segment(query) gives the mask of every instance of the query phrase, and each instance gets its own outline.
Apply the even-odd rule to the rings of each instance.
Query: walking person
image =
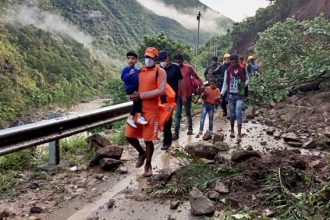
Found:
[[[259,71],[259,66],[256,64],[254,56],[253,57],[252,55],[248,57],[248,63],[246,67],[246,70],[250,77],[251,78],[256,75],[257,76],[259,75],[260,69]]]
[[[176,95],[176,101],[178,97],[178,90],[183,91],[182,96],[181,95],[182,102],[186,102],[186,95],[185,93],[186,91],[184,82],[180,67],[170,62],[169,56],[168,52],[164,50],[159,53],[158,60],[160,62],[160,66],[165,70],[167,77],[167,82],[171,87],[174,91]],[[171,146],[172,142],[172,133],[171,129],[172,125],[172,115],[166,123],[165,123],[163,131],[164,133],[163,144],[161,148],[161,150],[166,150]],[[162,102],[166,102],[166,101],[162,96]]]
[[[145,125],[138,124],[136,129],[128,125],[125,129],[125,135],[129,143],[138,151],[139,155],[136,167],[138,168],[143,166],[145,161],[144,174],[142,174],[146,177],[152,176],[152,166],[151,162],[154,149],[153,141],[157,140],[158,134],[159,109],[158,106],[160,96],[164,95],[166,83],[166,74],[164,70],[155,64],[158,54],[158,49],[150,47],[145,50],[145,66],[140,70],[138,91],[134,93],[129,98],[134,101],[142,100],[142,114],[148,123]],[[143,149],[138,139],[141,138],[144,140],[146,146],[146,150]]]
[[[184,59],[182,54],[177,54],[175,57],[175,62],[179,65],[182,74],[185,87],[179,90],[177,101],[175,123],[175,132],[173,136],[172,140],[176,140],[179,138],[180,126],[182,110],[182,106],[186,107],[185,108],[185,112],[188,120],[188,130],[187,134],[189,135],[193,135],[193,131],[192,116],[191,112],[192,98],[193,89],[192,86],[192,77],[201,81],[197,74],[195,69],[190,65],[184,63]],[[186,101],[185,99],[186,96]]]
[[[223,62],[221,66],[220,67],[220,74],[219,85],[218,87],[221,91],[224,81],[225,77],[225,73],[228,68],[229,68],[230,64],[230,54],[225,54],[223,58]],[[221,107],[223,111],[223,117],[226,117],[227,115],[227,102],[228,104],[227,97],[227,93],[226,93],[222,95]]]
[[[204,73],[204,76],[206,81],[210,81],[212,79],[216,79],[218,84],[220,77],[220,67],[219,60],[217,56],[213,56],[215,57],[212,57],[211,65],[209,65],[206,69]]]
[[[242,134],[241,134],[243,118],[242,114],[242,110],[244,105],[244,101],[246,89],[249,83],[249,76],[246,72],[246,70],[240,67],[238,55],[230,55],[230,63],[231,63],[229,67],[226,71],[223,85],[221,93],[222,97],[227,91],[229,97],[228,102],[229,100],[230,118],[231,130],[230,137],[235,139],[234,125],[237,120],[237,127],[238,131],[237,142],[241,142],[242,138]]]
[[[200,122],[200,128],[199,133],[197,136],[197,138],[202,135],[203,135],[204,125],[206,116],[208,113],[209,119],[209,127],[208,131],[212,133],[213,131],[213,120],[214,116],[215,106],[219,105],[220,99],[220,95],[221,95],[220,91],[217,87],[217,80],[213,78],[212,78],[209,83],[210,85],[206,87],[204,92],[202,95],[202,97],[204,101],[202,108],[202,110]]]

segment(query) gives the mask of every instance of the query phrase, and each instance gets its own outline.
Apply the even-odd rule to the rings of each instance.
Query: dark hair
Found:
[[[213,56],[212,59],[212,61],[218,61],[218,57],[217,56]]]
[[[126,57],[132,56],[136,58],[137,58],[137,53],[134,51],[129,51],[128,53],[127,51]]]
[[[239,59],[238,55],[237,54],[234,54],[230,55],[230,60],[234,61],[238,61]]]
[[[239,57],[240,60],[244,60],[244,57],[242,56]]]
[[[217,80],[215,78],[211,78],[210,81],[210,83],[212,83],[216,84]]]
[[[183,60],[183,55],[182,54],[178,54],[176,55],[175,55],[174,59],[177,60],[183,61],[184,59]]]

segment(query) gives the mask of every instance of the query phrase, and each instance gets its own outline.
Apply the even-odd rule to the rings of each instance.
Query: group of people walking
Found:
[[[125,129],[125,135],[129,143],[138,151],[139,155],[136,167],[142,167],[145,163],[144,170],[144,176],[148,177],[152,175],[152,167],[151,162],[154,149],[153,141],[157,140],[159,129],[164,130],[162,150],[167,150],[171,145],[173,141],[178,139],[180,134],[180,125],[183,106],[188,120],[187,135],[193,135],[193,127],[191,109],[193,98],[193,91],[197,88],[203,87],[203,82],[198,76],[194,67],[184,62],[184,58],[182,54],[176,54],[173,61],[170,60],[169,53],[164,50],[159,52],[156,48],[150,47],[145,50],[144,58],[144,66],[140,69],[136,68],[137,59],[137,55],[134,51],[127,52],[127,67],[123,68],[121,75],[126,91],[133,103],[132,111],[127,120],[127,125]],[[204,123],[207,113],[209,117],[209,131],[213,132],[213,119],[215,109],[220,105],[223,110],[223,115],[227,117],[227,103],[229,104],[231,128],[231,132],[230,137],[235,137],[234,126],[235,121],[237,121],[237,141],[240,142],[242,137],[241,131],[242,127],[242,110],[244,103],[244,98],[247,94],[247,89],[251,75],[248,71],[255,71],[255,66],[247,64],[243,67],[237,55],[224,54],[223,63],[219,63],[218,57],[212,57],[212,64],[206,68],[204,75],[208,83],[201,95],[203,102],[201,114],[200,127],[197,136],[202,135],[204,128]],[[174,99],[176,105],[175,112],[175,126],[173,135],[172,133],[172,115],[173,109],[169,108],[165,114],[169,114],[167,120],[164,124],[160,124],[161,115],[158,107],[160,103],[167,103],[168,88],[174,95]],[[138,139],[144,139],[146,149],[144,150]],[[254,57],[249,57],[249,64],[252,59]]]

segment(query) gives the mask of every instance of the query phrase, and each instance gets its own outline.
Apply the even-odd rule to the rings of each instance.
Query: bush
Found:
[[[322,15],[312,20],[304,21],[299,21],[290,18],[285,22],[280,22],[260,34],[260,38],[257,42],[256,46],[257,54],[265,72],[258,78],[253,78],[250,87],[250,94],[253,101],[258,103],[271,100],[281,101],[286,97],[289,91],[300,85],[310,82],[330,79],[330,24]]]

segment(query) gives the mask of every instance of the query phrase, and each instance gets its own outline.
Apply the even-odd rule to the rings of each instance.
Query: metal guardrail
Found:
[[[133,103],[129,102],[125,103],[103,108],[85,113],[76,113],[78,114],[38,122],[17,127],[0,130],[0,156],[8,154],[54,141],[80,133],[85,131],[121,120],[127,117]],[[57,158],[56,163],[57,165],[60,159]],[[59,152],[55,152],[59,156]]]

